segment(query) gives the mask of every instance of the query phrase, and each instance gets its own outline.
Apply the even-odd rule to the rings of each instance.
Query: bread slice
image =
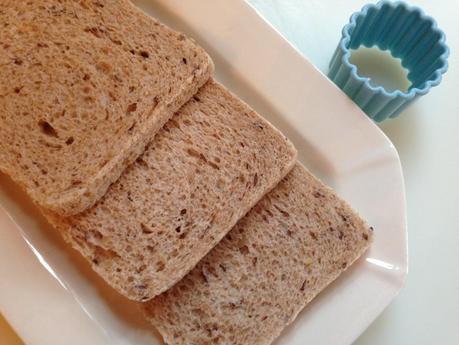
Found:
[[[297,164],[289,175],[271,192],[261,200],[187,276],[168,291],[145,304],[146,315],[162,335],[167,345],[201,345],[205,344],[246,345],[269,345],[310,301],[363,253],[372,239],[372,232],[368,226],[348,205],[301,166]]]
[[[213,69],[213,64],[205,51],[183,35],[170,29],[143,13],[126,0],[57,1],[45,0],[23,1],[7,0],[2,2],[0,16],[0,170],[9,175],[24,188],[37,204],[60,214],[70,215],[80,212],[94,204],[129,164],[143,152],[147,143],[164,124],[208,79]]]
[[[195,266],[253,206],[289,172],[295,163],[296,151],[290,142],[277,130],[221,85],[211,80],[169,121],[147,148],[146,152],[130,166],[117,182],[110,187],[106,195],[92,208],[79,215],[68,217],[54,217],[48,214],[51,223],[61,230],[64,237],[92,263],[92,267],[110,284],[121,293],[133,300],[147,300],[166,290],[179,280]]]

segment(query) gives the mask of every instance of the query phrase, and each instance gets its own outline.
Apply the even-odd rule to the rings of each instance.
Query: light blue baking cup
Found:
[[[445,35],[438,27],[434,19],[425,15],[421,9],[410,6],[403,2],[391,2],[386,0],[364,6],[361,11],[351,15],[349,23],[343,27],[341,39],[330,63],[329,78],[339,87],[372,119],[377,122],[396,117],[412,102],[420,96],[426,94],[431,87],[439,84],[448,67],[447,60],[450,51],[445,43]],[[388,92],[381,86],[374,86],[370,84],[370,78],[358,76],[357,67],[350,63],[350,49],[355,49],[362,45],[368,47],[376,46],[382,50],[389,50],[393,57],[400,58],[403,66],[409,71],[408,78],[411,83],[410,88],[405,92],[398,90]]]

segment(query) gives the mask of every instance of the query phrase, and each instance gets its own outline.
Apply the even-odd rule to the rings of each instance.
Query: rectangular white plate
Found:
[[[216,65],[217,78],[285,133],[298,148],[300,160],[354,206],[375,227],[375,241],[370,251],[301,313],[296,322],[283,333],[276,345],[333,344],[350,344],[390,302],[401,288],[407,269],[406,225],[404,187],[399,158],[393,146],[380,130],[338,89],[259,16],[250,6],[241,0],[188,0],[161,0],[154,3],[145,0],[135,2],[163,22],[194,37],[212,56]],[[89,267],[79,255],[68,247],[46,223],[25,195],[6,177],[0,174],[0,310],[28,345],[114,344],[161,344],[161,340],[143,319],[136,304],[128,301],[109,288]]]

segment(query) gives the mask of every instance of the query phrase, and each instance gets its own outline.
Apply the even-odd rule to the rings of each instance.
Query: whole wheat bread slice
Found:
[[[368,226],[348,205],[301,166],[297,164],[289,175],[272,191],[262,199],[192,271],[168,291],[145,304],[146,315],[162,335],[167,345],[195,345],[214,344],[237,345],[269,345],[310,301],[363,253],[371,242],[372,232]]]
[[[79,215],[68,217],[54,217],[48,214],[51,223],[60,229],[65,238],[91,262],[93,269],[121,293],[133,300],[147,300],[166,290],[179,280],[195,266],[253,206],[289,172],[295,163],[296,151],[292,145],[281,133],[222,86],[211,80],[166,124],[140,158],[128,168],[118,181],[110,187],[106,195],[92,208]]]
[[[126,0],[101,0],[63,1],[41,0],[27,1],[5,0],[0,7],[0,170],[9,175],[24,188],[37,204],[60,214],[75,214],[89,207],[104,194],[109,185],[117,179],[125,168],[143,152],[146,144],[173,114],[207,81],[213,70],[213,64],[205,51],[183,35],[170,29],[143,13]]]

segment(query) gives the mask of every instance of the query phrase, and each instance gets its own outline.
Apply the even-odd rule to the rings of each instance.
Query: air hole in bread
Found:
[[[130,133],[132,132],[136,125],[136,121],[133,121],[132,125],[129,127],[127,132]]]
[[[140,226],[143,234],[149,234],[153,233],[152,229],[151,229],[143,223],[140,223]]]
[[[137,267],[137,273],[140,273],[144,271],[147,267],[147,266],[146,264],[142,264],[138,269]]]
[[[200,153],[194,149],[193,148],[189,148],[188,150],[187,148],[187,153],[191,156],[197,158],[201,157],[200,156]]]
[[[141,51],[140,54],[143,58],[149,58],[149,53],[145,51]]]
[[[239,250],[241,254],[246,255],[249,253],[249,249],[248,246],[245,245],[241,247],[240,246]]]
[[[290,216],[290,214],[277,205],[273,205],[285,218],[289,218]],[[278,198],[281,196],[277,195],[275,196]]]
[[[146,161],[140,157],[136,159],[136,162],[141,166],[145,168],[148,168],[148,165]]]
[[[83,184],[82,183],[82,181],[78,179],[75,179],[71,181],[71,186],[75,186]]]
[[[214,169],[216,170],[220,170],[220,167],[216,164],[213,162],[210,161],[206,163],[210,164],[208,165],[210,166]]]
[[[113,66],[109,63],[105,61],[99,61],[96,65],[97,70],[98,70],[104,73],[109,73],[111,71],[112,67]]]
[[[94,230],[94,237],[98,240],[102,240],[104,236],[100,232],[96,230],[95,232]]]
[[[90,96],[86,96],[85,98],[84,96],[84,101],[88,103],[93,103],[95,100],[95,98]]]
[[[74,138],[73,137],[69,137],[66,141],[66,143],[65,141],[66,145],[70,145],[73,144],[74,140]]]
[[[225,184],[225,180],[221,178],[219,178],[216,183],[217,188],[222,189],[224,188]]]
[[[158,261],[156,264],[156,272],[160,272],[164,270],[165,268],[165,263],[162,261]]]
[[[95,37],[100,38],[101,36],[102,31],[100,30],[98,29],[100,28],[94,27],[88,27],[84,29],[85,32],[90,33],[95,36]]]
[[[48,136],[55,137],[57,138],[58,137],[58,133],[50,123],[44,120],[40,120],[38,123],[38,125],[43,133]]]
[[[122,45],[122,41],[120,41],[120,40],[109,37],[110,41],[117,45]]]
[[[137,103],[132,103],[128,105],[126,112],[126,114],[129,114],[136,111],[137,109]]]

